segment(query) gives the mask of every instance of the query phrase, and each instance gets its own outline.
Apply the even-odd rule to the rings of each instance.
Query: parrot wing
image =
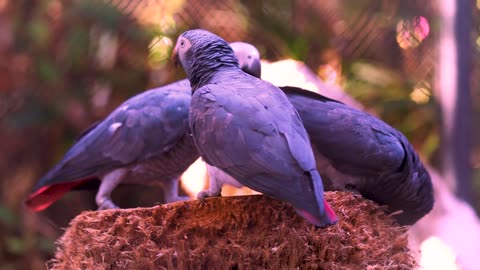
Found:
[[[357,177],[362,180],[357,182],[355,187],[363,196],[380,204],[388,205],[388,212],[399,212],[394,217],[401,225],[412,225],[432,209],[434,202],[432,182],[429,174],[413,147],[403,134],[379,119],[365,112],[360,111],[312,92],[293,87],[281,87],[300,114],[311,139],[312,144],[322,156],[328,159],[335,168],[341,173]],[[342,179],[329,179],[334,182]]]
[[[405,161],[405,148],[398,136],[399,132],[387,124],[365,112],[357,110],[337,101],[309,91],[294,87],[281,87],[300,114],[309,135],[312,143],[324,156],[330,160],[336,169],[351,175],[361,175],[365,176],[380,175],[385,172],[392,172],[400,169]]]
[[[312,184],[312,178],[306,173],[315,169],[315,161],[309,143],[308,136],[296,111],[280,91],[276,92],[270,89],[270,85],[258,80],[256,84],[235,82],[235,91],[230,91],[231,85],[227,87],[216,84],[206,85],[195,92],[191,107],[191,129],[196,139],[197,146],[206,162],[220,168],[248,187],[273,197],[287,201],[300,208],[309,209],[304,205],[312,205],[317,207],[317,189],[321,187],[321,179],[320,186]],[[323,189],[319,191],[323,196]]]
[[[183,91],[179,91],[174,87],[183,88],[174,83],[173,87],[167,86],[150,90],[130,98],[115,110],[103,121],[94,125],[81,135],[65,155],[62,160],[43,177],[39,180],[26,202],[29,207],[34,208],[39,203],[43,204],[41,197],[48,194],[49,199],[56,200],[69,190],[79,185],[85,181],[93,179],[116,168],[124,167],[149,158],[161,155],[170,150],[187,131],[188,127],[188,110],[191,98],[189,88]]]

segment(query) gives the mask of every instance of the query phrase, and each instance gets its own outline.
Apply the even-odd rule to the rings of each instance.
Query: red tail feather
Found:
[[[25,202],[26,206],[31,210],[36,212],[44,210],[56,201],[62,197],[65,193],[84,182],[90,179],[83,179],[77,181],[58,184],[44,186],[39,189],[30,195]]]

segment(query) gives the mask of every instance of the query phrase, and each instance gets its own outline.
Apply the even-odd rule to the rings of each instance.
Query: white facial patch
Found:
[[[252,46],[251,50],[250,48],[249,56],[252,58],[256,58],[256,59],[260,58],[258,50],[254,47]]]
[[[122,127],[122,123],[118,122],[114,122],[116,123],[111,124],[109,128],[109,132],[112,133],[114,133],[121,125]]]
[[[229,44],[232,49],[233,49],[236,56],[239,62],[240,66],[242,66],[249,62],[260,58],[260,55],[256,47],[248,43],[242,42],[233,42]]]

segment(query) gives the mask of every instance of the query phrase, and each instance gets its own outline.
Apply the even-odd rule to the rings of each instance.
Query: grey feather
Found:
[[[415,150],[402,133],[379,119],[365,112],[360,111],[338,102],[326,99],[319,95],[305,90],[291,87],[282,87],[289,99],[298,111],[310,136],[312,144],[316,153],[317,167],[325,182],[326,189],[338,190],[347,189],[354,189],[364,196],[378,203],[387,205],[389,212],[402,211],[395,218],[401,225],[412,225],[432,209],[434,202],[432,182],[429,174],[419,158]]]
[[[336,222],[336,216],[324,201],[322,183],[315,166],[315,162],[307,133],[297,113],[284,94],[277,87],[249,75],[240,70],[232,50],[224,40],[203,30],[194,30],[186,32],[179,37],[175,51],[179,51],[179,57],[191,83],[193,92],[190,114],[190,125],[196,146],[206,162],[223,170],[246,186],[270,196],[289,202],[296,207],[299,213],[317,226],[324,226]],[[191,47],[182,50],[181,44],[189,43]]]
[[[432,209],[434,202],[432,183],[428,172],[422,163],[414,149],[402,133],[370,114],[357,110],[338,101],[315,93],[294,87],[281,87],[299,113],[310,137],[316,160],[317,168],[322,176],[326,190],[355,190],[364,196],[380,204],[387,205],[389,213],[398,212],[394,217],[401,225],[412,225]],[[236,50],[240,65],[246,72],[260,78],[260,72],[255,63],[259,63],[259,54],[255,47],[247,43],[238,42],[230,45]],[[221,190],[222,180],[234,185],[236,180],[221,170],[209,167],[210,179],[215,190],[206,190],[204,194],[219,195]]]
[[[109,206],[114,206],[109,197],[112,190],[120,183],[140,183],[146,185],[161,185],[171,187],[176,187],[178,178],[199,156],[188,130],[188,113],[191,97],[191,89],[187,80],[183,80],[163,87],[150,90],[137,95],[124,102],[104,120],[91,128],[81,136],[56,166],[39,181],[32,191],[32,196],[27,201],[27,205],[35,208],[37,197],[43,194],[36,194],[45,188],[57,185],[68,184],[86,179],[99,178],[108,188],[99,188],[106,193],[97,196],[97,203],[106,201]],[[172,195],[172,190],[166,190],[167,201],[181,199],[176,195]],[[111,173],[121,168],[123,173]],[[105,183],[104,178],[116,185]]]
[[[42,210],[59,198],[63,193],[76,186],[82,185],[84,181],[99,178],[101,182],[96,198],[97,203],[100,209],[113,208],[118,207],[111,201],[110,194],[119,184],[126,183],[149,185],[162,185],[164,190],[164,198],[168,202],[186,198],[178,196],[178,179],[180,175],[199,155],[194,145],[188,129],[188,109],[191,98],[191,88],[188,80],[182,80],[171,84],[144,92],[133,97],[123,103],[105,119],[96,123],[79,136],[76,142],[57,165],[44,176],[36,185],[26,202],[29,207],[34,210]],[[244,56],[246,62],[251,63],[244,51],[251,51],[251,47],[242,46],[237,48],[237,52]],[[251,70],[252,66],[244,66]]]

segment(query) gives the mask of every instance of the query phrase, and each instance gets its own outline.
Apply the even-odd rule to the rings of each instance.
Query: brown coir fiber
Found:
[[[339,216],[339,223],[325,229],[317,229],[298,216],[290,205],[261,195],[232,197],[210,198],[203,204],[198,201],[181,202],[147,208],[85,212],[75,218],[58,242],[58,247],[55,257],[49,264],[50,269],[412,269],[416,264],[407,244],[406,228],[400,227],[374,203],[354,194],[343,192],[327,192],[326,197]]]

